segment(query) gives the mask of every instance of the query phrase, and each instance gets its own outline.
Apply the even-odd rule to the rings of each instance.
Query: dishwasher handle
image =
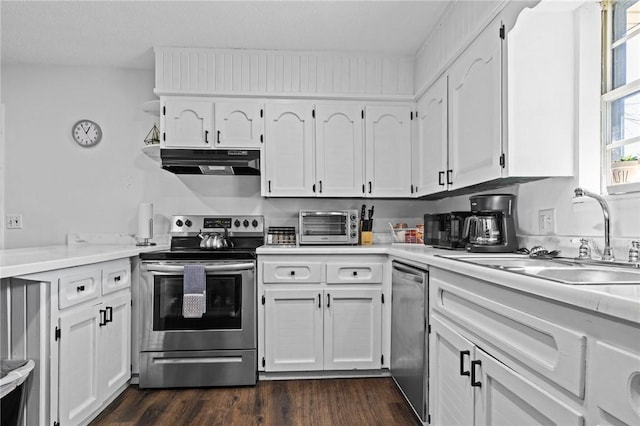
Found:
[[[392,264],[392,275],[400,276],[404,279],[415,282],[419,283],[424,284],[427,272],[428,271],[419,269],[394,261]]]

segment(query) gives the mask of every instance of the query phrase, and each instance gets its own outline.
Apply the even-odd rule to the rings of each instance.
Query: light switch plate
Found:
[[[556,230],[555,221],[556,223],[556,216],[555,208],[539,210],[538,214],[539,234],[555,234]]]

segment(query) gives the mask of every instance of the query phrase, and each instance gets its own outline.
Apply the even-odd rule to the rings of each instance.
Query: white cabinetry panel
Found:
[[[413,96],[414,57],[410,56],[399,56],[366,54],[249,50],[155,47],[156,94],[234,94],[259,95],[278,94],[301,95],[402,95]]]
[[[316,179],[318,183],[318,194],[324,196],[362,196],[362,188],[364,176],[364,153],[362,106],[350,104],[340,105],[335,104],[327,105],[316,105],[315,129],[316,133]]]
[[[407,197],[411,195],[411,122],[412,112],[410,106],[367,106],[365,114],[366,172],[366,195],[370,197]]]
[[[449,75],[450,140],[449,149],[449,167],[452,171],[452,188],[460,188],[501,177],[500,157],[502,150],[501,118],[502,114],[502,67],[501,58],[502,40],[499,36],[500,19],[496,19],[465,51],[451,67]]]
[[[100,358],[99,371],[101,390],[104,399],[112,395],[129,380],[131,371],[131,352],[130,348],[131,334],[131,294],[127,292],[121,292],[104,300],[105,313],[107,324],[100,328]]]
[[[322,291],[310,290],[265,290],[265,349],[266,367],[268,371],[302,371],[323,370],[323,310],[321,305]]]
[[[314,175],[313,152],[313,106],[309,104],[269,104],[266,113],[266,134],[267,138],[265,152],[266,164],[264,174],[266,182],[265,188],[267,196],[313,196]]]
[[[210,148],[213,146],[212,142],[213,120],[213,103],[209,101],[183,100],[163,99],[163,120],[161,120],[161,148]]]
[[[381,365],[381,290],[357,290],[338,289],[325,291],[326,309],[324,323],[324,368],[331,370],[364,369],[379,369]]]
[[[216,132],[215,136],[216,140],[215,146],[221,148],[260,148],[263,142],[264,122],[264,104],[260,103],[242,102],[224,102],[220,101],[215,103],[215,118]]]

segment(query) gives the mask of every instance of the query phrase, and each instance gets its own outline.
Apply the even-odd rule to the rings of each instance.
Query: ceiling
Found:
[[[251,49],[334,51],[405,54],[414,56],[446,8],[448,1],[217,1],[4,1],[0,2],[1,14],[1,58],[3,64],[31,64],[110,67],[153,69],[153,46],[176,46]]]

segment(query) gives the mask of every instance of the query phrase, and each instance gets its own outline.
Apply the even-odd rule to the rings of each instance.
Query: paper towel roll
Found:
[[[140,203],[138,210],[138,238],[144,239],[145,238],[149,239],[153,238],[153,203]]]

